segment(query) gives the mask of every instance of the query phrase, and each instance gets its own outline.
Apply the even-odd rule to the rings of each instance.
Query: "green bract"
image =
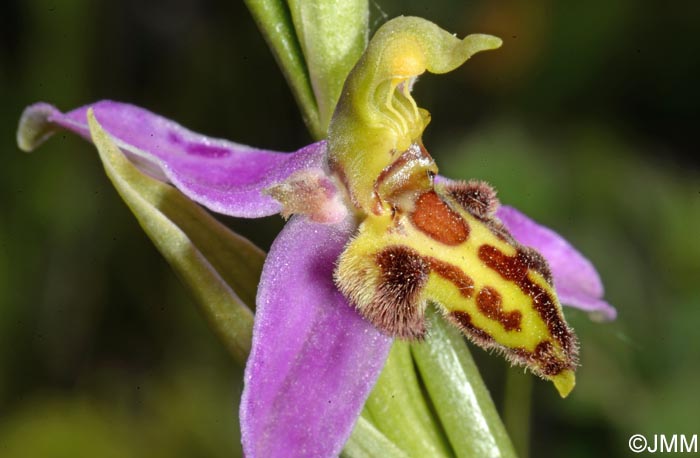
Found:
[[[367,33],[369,14],[367,2],[362,0],[289,0],[289,5],[292,18],[303,53],[317,105],[320,125],[325,133],[339,98],[346,77],[363,52],[367,44]]]
[[[128,160],[110,137],[102,128],[90,110],[88,117],[90,131],[108,176],[123,199],[160,252],[190,289],[205,316],[218,336],[232,355],[240,364],[244,364],[250,351],[253,321],[252,309],[255,302],[255,291],[264,259],[264,252],[244,238],[229,230],[204,210],[173,187],[143,174]]]

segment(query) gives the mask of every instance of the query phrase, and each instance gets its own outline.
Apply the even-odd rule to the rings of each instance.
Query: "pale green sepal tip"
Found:
[[[492,35],[484,34],[472,34],[464,38],[463,42],[470,55],[471,56],[479,52],[499,49],[502,46],[503,42],[501,38]]]
[[[128,160],[95,118],[94,111],[89,109],[87,115],[90,132],[108,176],[122,198],[134,214],[144,230],[160,252],[190,289],[209,323],[237,362],[245,364],[252,340],[253,313],[244,303],[239,294],[249,297],[256,287],[263,256],[262,252],[240,236],[232,233],[197,205],[171,186],[143,174]],[[226,281],[239,275],[247,279],[248,288]],[[222,254],[216,256],[217,251],[224,254],[235,262],[224,260]],[[233,272],[222,272],[231,268],[238,269]]]
[[[566,398],[571,392],[575,386],[575,375],[574,371],[570,370],[565,370],[555,376],[551,377],[551,379],[555,387],[562,398]]]
[[[31,152],[39,146],[59,129],[48,122],[48,116],[52,113],[51,109],[48,105],[44,108],[38,109],[25,109],[20,119],[16,136],[17,145],[23,152]]]

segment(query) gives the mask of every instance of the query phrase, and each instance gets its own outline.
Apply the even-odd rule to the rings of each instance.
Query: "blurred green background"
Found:
[[[23,106],[43,99],[67,110],[104,97],[131,102],[172,118],[197,131],[271,149],[294,150],[310,141],[284,82],[245,8],[239,2],[218,0],[99,1],[81,0],[5,0],[0,17],[0,143],[3,155],[0,182],[0,457],[226,457],[240,455],[236,410],[241,374],[206,326],[189,297],[110,186],[90,145],[70,135],[59,135],[33,155],[23,155],[14,144],[15,127]],[[514,205],[566,236],[597,265],[607,287],[607,299],[619,309],[617,322],[593,323],[583,312],[565,310],[582,343],[578,386],[568,400],[560,400],[549,383],[535,381],[532,421],[531,457],[628,456],[627,440],[631,434],[700,434],[700,228],[700,157],[697,153],[700,59],[697,2],[507,0],[501,1],[383,1],[371,4],[373,25],[400,14],[421,15],[460,35],[475,32],[493,33],[505,39],[502,50],[479,56],[448,76],[425,76],[414,90],[419,104],[432,112],[433,122],[423,139],[447,177],[488,179],[498,190],[502,201]],[[498,405],[502,403],[507,363],[476,348],[474,353]],[[257,221],[224,220],[266,249],[284,222],[275,217]]]

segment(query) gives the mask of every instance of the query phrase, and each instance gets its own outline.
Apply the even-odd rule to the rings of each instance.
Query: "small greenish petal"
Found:
[[[263,258],[263,253],[246,240],[232,233],[204,211],[174,188],[141,173],[123,154],[96,120],[93,111],[89,109],[88,118],[91,135],[109,178],[144,230],[176,272],[190,288],[211,326],[222,340],[237,362],[244,364],[249,353],[252,336],[253,314],[240,297],[253,300]]]
[[[369,15],[369,5],[367,0],[288,0],[292,18],[308,69],[318,107],[321,128],[326,131],[340,94],[346,77],[363,52],[367,44]]]
[[[451,444],[458,457],[516,457],[515,452],[493,402],[460,332],[456,328],[445,323],[432,306],[426,310],[426,318],[429,322],[429,335],[424,342],[411,344],[411,350],[427,390]]]
[[[396,340],[380,376],[366,403],[366,407],[374,424],[386,437],[411,456],[447,457],[452,456],[449,445],[427,404],[421,391],[412,358],[409,344],[404,341]]]
[[[407,458],[410,456],[399,448],[378,430],[371,422],[360,416],[356,423],[350,438],[346,443],[340,457],[347,458],[374,458],[378,457],[387,458]]]
[[[244,0],[247,6],[261,31],[291,88],[293,93],[302,112],[303,119],[312,135],[317,141],[326,136],[326,129],[320,125],[318,106],[316,102],[307,67],[287,6],[283,0]]]
[[[17,145],[23,152],[30,152],[54,134],[54,133],[60,129],[53,124],[47,122],[46,118],[53,113],[52,108],[48,105],[42,105],[40,109],[24,111],[20,120],[16,136]]]

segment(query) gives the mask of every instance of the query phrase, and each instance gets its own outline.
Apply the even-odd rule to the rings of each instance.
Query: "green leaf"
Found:
[[[287,6],[282,0],[244,0],[257,24],[281,69],[293,93],[302,112],[303,118],[314,139],[320,140],[326,136],[326,130],[320,125],[319,113],[306,64]]]
[[[253,323],[253,314],[242,298],[253,303],[264,254],[247,240],[233,233],[197,205],[171,186],[143,174],[126,158],[107,133],[103,130],[91,109],[87,112],[90,132],[108,176],[122,198],[134,214],[144,230],[160,252],[191,290],[203,313],[216,333],[222,340],[237,362],[244,365],[250,349]]]
[[[369,28],[369,5],[367,0],[288,0],[291,15],[300,45],[303,52],[318,108],[321,128],[326,131],[348,74],[366,48]]]
[[[452,446],[458,457],[516,457],[514,449],[492,400],[460,332],[453,326],[446,324],[433,307],[428,307],[426,314],[430,331],[428,336],[424,342],[411,344],[411,351],[430,397]]]
[[[427,404],[420,387],[411,355],[411,351],[408,342],[395,340],[386,363],[374,388],[366,402],[365,407],[374,424],[386,437],[411,456],[447,457],[452,455],[449,445]]]
[[[355,424],[352,435],[346,443],[340,457],[347,458],[373,458],[377,457],[388,458],[407,458],[409,456],[388,439],[370,422],[361,415]]]

